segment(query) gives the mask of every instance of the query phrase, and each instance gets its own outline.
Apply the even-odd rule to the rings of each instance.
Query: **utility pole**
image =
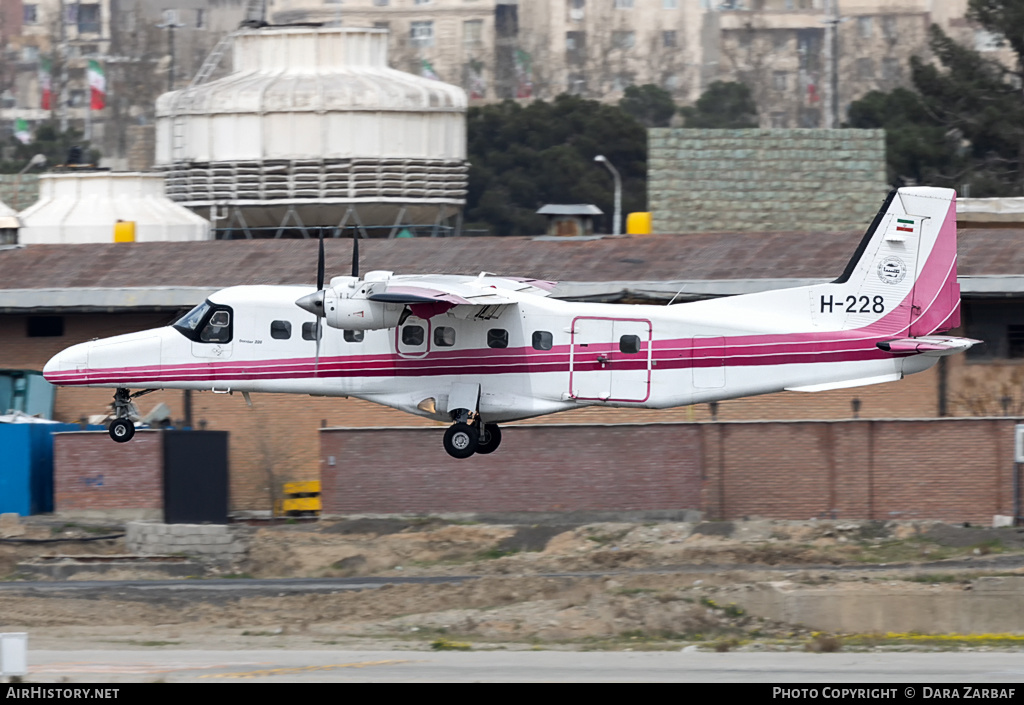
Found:
[[[164,10],[164,23],[157,25],[157,28],[168,30],[169,63],[168,80],[168,92],[174,91],[175,71],[175,53],[174,30],[185,25],[177,21],[177,10]]]
[[[838,81],[839,70],[838,27],[840,20],[838,0],[825,0],[825,17],[823,21],[825,25],[825,59],[827,80],[826,85],[828,86],[824,103],[824,118],[823,123],[825,128],[838,128],[840,124],[840,109]]]

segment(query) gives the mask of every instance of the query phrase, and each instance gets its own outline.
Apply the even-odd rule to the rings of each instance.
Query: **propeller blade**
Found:
[[[325,270],[325,258],[324,247],[323,230],[321,227],[319,234],[319,247],[317,271],[317,290],[319,291],[323,289]]]
[[[352,266],[352,276],[358,278],[359,274],[359,257],[358,238],[358,234],[355,230],[353,233],[353,243]]]

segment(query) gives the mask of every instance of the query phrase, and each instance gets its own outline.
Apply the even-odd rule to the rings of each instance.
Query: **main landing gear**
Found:
[[[444,435],[443,445],[447,453],[451,456],[459,459],[468,458],[475,453],[486,454],[494,452],[501,443],[501,432],[498,424],[484,424],[477,414],[471,420],[469,411],[459,410],[452,414],[455,423],[447,429]]]
[[[108,428],[109,435],[115,442],[122,443],[130,441],[135,434],[135,426],[132,419],[139,417],[137,408],[132,399],[158,390],[152,389],[142,390],[133,394],[126,388],[117,388],[114,395],[113,407],[115,419],[111,422]]]

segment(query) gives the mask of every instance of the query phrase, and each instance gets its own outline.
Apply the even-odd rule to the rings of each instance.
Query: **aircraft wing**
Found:
[[[518,299],[517,294],[548,296],[555,283],[539,280],[487,276],[482,274],[477,277],[446,275],[414,275],[390,277],[383,286],[378,286],[366,297],[371,301],[406,304],[436,304],[486,306],[497,306],[515,303]]]

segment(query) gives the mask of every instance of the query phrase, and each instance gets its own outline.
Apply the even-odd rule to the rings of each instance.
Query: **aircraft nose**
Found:
[[[43,366],[43,378],[52,383],[59,383],[66,372],[74,372],[87,366],[89,343],[82,343],[68,348],[55,355]]]

